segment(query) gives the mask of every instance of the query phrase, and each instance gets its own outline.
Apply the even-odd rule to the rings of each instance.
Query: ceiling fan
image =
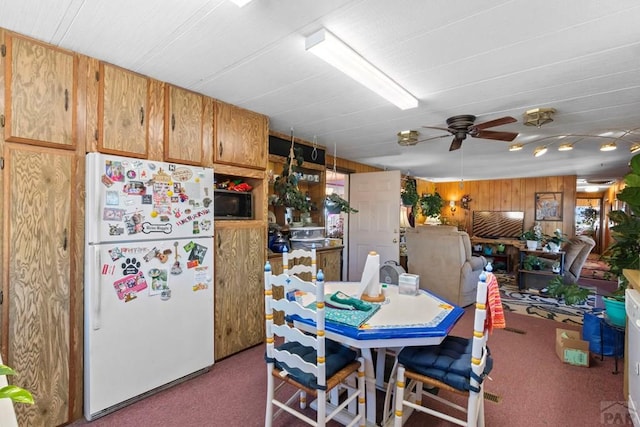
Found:
[[[506,141],[513,141],[518,135],[518,133],[510,132],[502,132],[486,130],[485,129],[511,123],[518,122],[515,118],[508,116],[477,124],[474,124],[477,116],[471,115],[460,115],[451,117],[446,120],[447,127],[423,126],[423,128],[443,130],[450,133],[421,140],[418,139],[418,132],[411,130],[409,134],[402,132],[398,134],[398,144],[405,146],[414,145],[420,142],[442,138],[453,134],[454,138],[450,147],[449,152],[460,148],[467,135],[476,138],[488,139]]]

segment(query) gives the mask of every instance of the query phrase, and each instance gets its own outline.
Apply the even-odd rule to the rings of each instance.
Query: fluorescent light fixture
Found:
[[[306,50],[311,52],[344,73],[403,110],[414,108],[418,106],[418,100],[381,71],[374,66],[330,32],[323,28],[307,37],[305,46]]]
[[[563,143],[558,147],[558,151],[569,151],[573,149],[573,144],[569,143]]]
[[[600,147],[600,151],[612,151],[616,149],[617,148],[615,142],[611,142],[607,143],[603,143]]]
[[[235,4],[239,7],[243,7],[244,6],[253,0],[230,0],[231,2]]]
[[[523,149],[524,145],[519,143],[517,143],[509,146],[509,151],[518,151]]]
[[[630,148],[630,152],[636,154],[634,153],[640,152],[640,143],[634,143]]]
[[[534,155],[535,157],[539,157],[543,155],[547,152],[548,149],[547,146],[538,146],[534,151]]]

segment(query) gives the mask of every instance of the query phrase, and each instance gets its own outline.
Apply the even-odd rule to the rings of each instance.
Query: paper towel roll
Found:
[[[368,253],[361,280],[359,290],[359,296],[366,295],[373,298],[378,297],[381,293],[381,287],[379,275],[380,262],[379,255],[374,251]]]

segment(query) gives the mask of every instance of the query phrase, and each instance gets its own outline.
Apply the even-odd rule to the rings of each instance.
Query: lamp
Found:
[[[534,156],[537,157],[544,155],[547,151],[548,150],[547,146],[538,146],[534,151]]]
[[[509,151],[518,151],[523,149],[524,145],[520,143],[514,143],[516,144],[511,144],[509,147]]]
[[[573,144],[571,143],[563,143],[558,147],[558,151],[569,151],[573,149]]]
[[[630,152],[634,154],[638,152],[640,152],[640,143],[634,143],[630,148]]]
[[[607,143],[603,143],[600,147],[600,151],[611,151],[616,150],[617,147],[615,142],[611,142]]]
[[[552,115],[557,111],[552,108],[536,108],[525,112],[523,121],[523,125],[540,127],[545,124],[553,121]]]
[[[326,29],[322,29],[306,37],[305,49],[316,55],[333,66],[403,110],[418,107],[418,100],[378,69]]]
[[[454,200],[453,200],[449,201],[449,203],[450,210],[453,214],[456,210],[456,205]]]
[[[411,227],[410,223],[408,219],[407,208],[406,206],[401,206],[400,217],[400,227],[403,228],[409,228]]]

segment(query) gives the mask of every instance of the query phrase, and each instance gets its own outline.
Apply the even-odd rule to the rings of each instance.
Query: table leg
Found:
[[[371,350],[370,348],[364,348],[360,350],[365,363],[365,372],[366,388],[365,392],[366,398],[366,418],[368,422],[376,425],[376,379]]]

